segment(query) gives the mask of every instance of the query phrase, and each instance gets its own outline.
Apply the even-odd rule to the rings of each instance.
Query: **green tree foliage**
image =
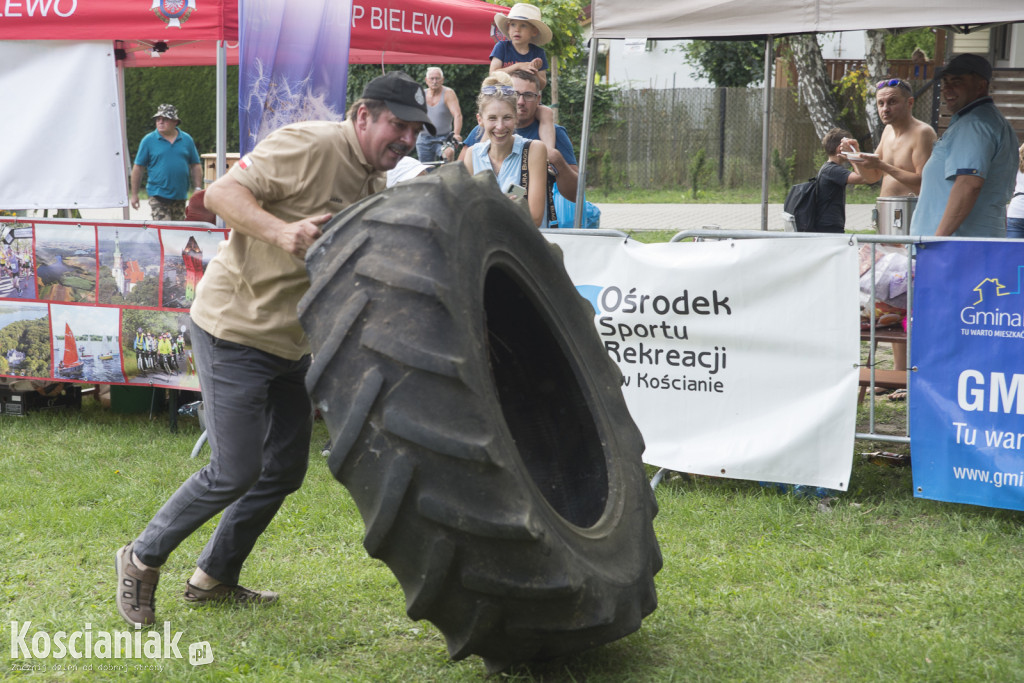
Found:
[[[935,49],[935,29],[925,27],[901,32],[886,37],[885,41],[886,49],[886,58],[891,59],[911,59],[912,54],[915,49],[920,49],[928,59],[933,57]]]
[[[159,303],[159,278],[155,276],[146,276],[142,281],[138,282],[132,290],[125,298],[126,304],[130,305],[149,306],[157,306]]]
[[[114,305],[123,305],[125,302],[123,297],[117,289],[116,282],[111,272],[111,267],[103,265],[99,268],[98,295],[98,300],[102,302],[107,302]]]
[[[5,374],[15,374],[33,377],[46,377],[50,375],[50,345],[48,321],[45,317],[34,320],[24,320],[13,322],[0,329],[0,348],[5,354],[8,349],[15,348],[26,355],[24,361],[12,371],[4,355],[0,355],[0,370]]]
[[[479,93],[480,84],[489,72],[488,66],[481,65],[410,64],[406,65],[387,65],[387,71],[402,70],[423,85],[426,71],[431,66],[437,66],[442,69],[445,80],[445,86],[453,89],[458,97],[463,117],[463,128],[461,133],[465,136],[476,124],[476,94]],[[357,100],[365,87],[372,79],[382,74],[380,65],[351,65],[348,71],[347,94],[346,101],[351,104]]]
[[[560,72],[559,89],[559,124],[565,128],[578,154],[581,138],[587,79],[586,64],[579,59],[566,65]],[[616,93],[620,90],[617,86],[601,82],[595,84],[593,93],[591,129],[595,130],[609,123],[612,119]]]
[[[764,69],[764,45],[759,41],[693,40],[677,48],[684,53],[684,62],[693,67],[698,75],[719,87],[744,87],[762,82]]]
[[[160,310],[124,309],[122,313],[123,327],[125,331],[123,343],[130,347],[134,340],[135,330],[142,328],[145,332],[157,335],[165,333],[178,334],[180,329],[174,316]]]

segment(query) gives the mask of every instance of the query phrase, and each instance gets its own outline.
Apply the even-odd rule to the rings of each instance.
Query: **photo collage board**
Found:
[[[228,231],[206,223],[167,223],[8,218],[0,218],[0,377],[48,381],[136,385],[199,390],[192,350],[189,311],[197,286],[221,242],[227,239]]]

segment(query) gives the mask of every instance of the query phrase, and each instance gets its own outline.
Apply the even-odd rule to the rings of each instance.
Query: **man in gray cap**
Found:
[[[224,512],[185,586],[184,600],[198,602],[265,604],[277,600],[277,593],[247,589],[238,584],[241,567],[287,495],[301,486],[308,462],[313,410],[303,382],[310,363],[310,347],[298,319],[297,304],[310,285],[303,258],[332,216],[359,200],[385,188],[386,172],[412,151],[421,126],[431,128],[422,88],[405,73],[393,72],[370,82],[343,122],[310,121],[287,125],[270,134],[206,190],[205,204],[232,228],[226,243],[222,243],[199,284],[191,311],[191,337],[202,394],[211,454],[210,462],[181,485],[136,539],[117,551],[117,610],[129,624],[155,623],[155,593],[161,565],[181,542],[219,512]]]
[[[202,168],[195,144],[190,135],[178,128],[180,121],[176,107],[170,104],[160,104],[153,118],[156,127],[141,140],[131,173],[131,188],[130,203],[133,208],[139,209],[139,189],[144,172],[148,172],[146,185],[152,218],[159,221],[185,221],[185,202],[188,198],[190,187],[202,190]]]
[[[952,117],[948,128],[934,146],[931,156],[923,168],[920,198],[912,220],[911,235],[923,235],[977,237],[1006,237],[1006,205],[1012,192],[1017,166],[1017,140],[1011,125],[997,109],[989,96],[992,68],[985,58],[971,54],[961,54],[951,60],[942,72],[941,91],[942,100]]]

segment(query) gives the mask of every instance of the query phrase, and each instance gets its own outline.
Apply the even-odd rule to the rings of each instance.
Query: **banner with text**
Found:
[[[914,313],[911,355],[916,371],[911,373],[910,421],[914,491],[916,497],[1024,511],[1024,361],[1024,296],[1021,289],[1024,276],[1024,243],[1011,241],[929,243],[918,247],[914,292]]]
[[[563,249],[566,269],[580,292],[594,307],[596,329],[607,351],[622,369],[625,400],[646,441],[646,463],[676,471],[715,476],[847,489],[852,465],[859,355],[859,327],[857,243],[848,237],[643,244],[613,236],[545,234]]]
[[[0,218],[0,376],[27,380],[147,385],[179,389],[199,389],[192,354],[189,313],[196,287],[227,231],[205,223],[90,222]]]
[[[0,40],[137,40],[158,41],[235,40],[237,35],[238,0],[136,0],[129,2],[122,0],[6,0],[0,10]]]
[[[351,45],[354,53],[353,62],[386,63],[420,63],[441,64],[464,63],[488,63],[495,41],[503,39],[494,22],[495,15],[499,13],[507,14],[510,8],[476,0],[358,0],[353,3]]]

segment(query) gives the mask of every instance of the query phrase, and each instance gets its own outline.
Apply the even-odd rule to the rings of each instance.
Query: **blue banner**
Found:
[[[1024,511],[1024,300],[1024,242],[980,242],[947,242],[918,246],[913,311],[910,423],[914,491],[916,497]]]
[[[240,4],[239,121],[241,154],[246,154],[267,134],[288,123],[306,120],[344,120],[352,9],[351,0],[246,0]]]

